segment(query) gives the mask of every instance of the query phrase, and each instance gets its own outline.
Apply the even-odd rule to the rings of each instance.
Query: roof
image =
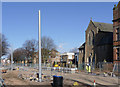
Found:
[[[120,6],[120,0],[117,5],[116,7],[116,4],[114,5],[113,10],[114,10]]]
[[[117,5],[117,8],[120,4],[120,0]]]
[[[81,49],[85,48],[85,41],[84,43],[77,49]]]
[[[113,32],[113,24],[105,23],[97,22],[93,22],[95,26],[99,28],[101,32],[102,31]]]
[[[3,59],[9,58],[7,57],[10,55],[4,55],[0,58]]]
[[[66,52],[62,54],[60,55],[74,55],[76,53],[70,53]]]
[[[59,52],[55,49],[50,50],[52,51]]]

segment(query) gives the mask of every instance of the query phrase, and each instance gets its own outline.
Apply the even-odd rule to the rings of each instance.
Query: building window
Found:
[[[82,49],[81,52],[82,54]]]
[[[92,45],[94,45],[94,32],[92,30]]]
[[[117,48],[117,53],[116,51],[117,56],[117,60],[119,60],[119,48]]]
[[[92,31],[91,30],[88,34],[88,44],[90,45],[94,45],[94,32]]]
[[[89,45],[91,45],[91,44],[90,41],[91,43],[91,38],[89,33]]]
[[[118,27],[116,30],[116,39],[117,41],[120,40],[119,29]]]

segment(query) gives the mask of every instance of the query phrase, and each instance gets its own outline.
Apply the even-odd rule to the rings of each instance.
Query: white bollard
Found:
[[[96,87],[96,84],[94,79],[94,87]]]

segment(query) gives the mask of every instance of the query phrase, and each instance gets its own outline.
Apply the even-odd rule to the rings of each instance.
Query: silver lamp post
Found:
[[[42,76],[41,78],[42,73],[41,66],[41,22],[40,9],[39,12],[39,82],[42,82]]]

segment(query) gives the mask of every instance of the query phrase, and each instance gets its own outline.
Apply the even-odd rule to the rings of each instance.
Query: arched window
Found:
[[[91,40],[90,31],[88,34],[88,45],[92,44],[91,43]]]
[[[94,45],[94,32],[92,30],[92,45]]]
[[[94,45],[94,32],[92,31],[91,30],[88,34],[88,44],[90,45]]]
[[[91,45],[91,38],[89,33],[89,45]]]

